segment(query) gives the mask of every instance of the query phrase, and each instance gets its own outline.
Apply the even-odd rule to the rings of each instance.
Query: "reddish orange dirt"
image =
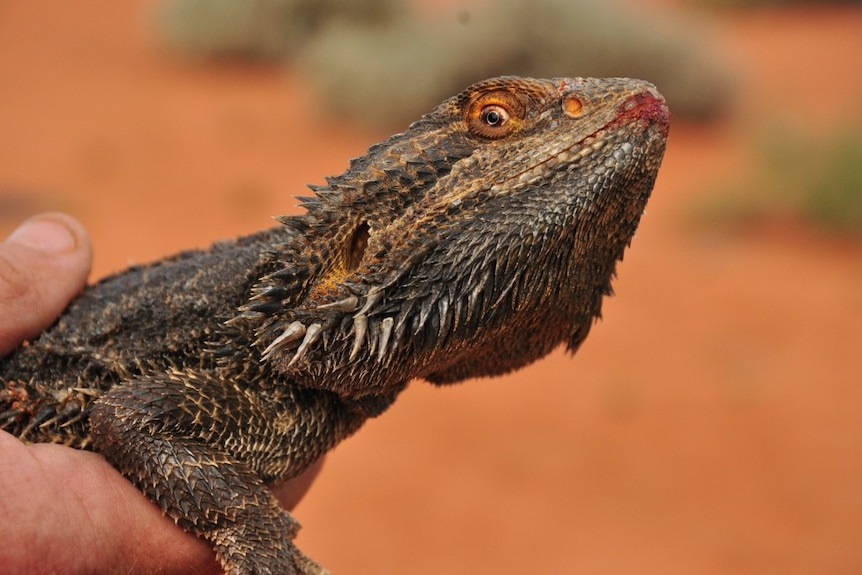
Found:
[[[745,140],[758,119],[775,118],[818,131],[859,112],[862,95],[862,11],[847,9],[831,11],[761,11],[709,17],[716,46],[737,74],[739,94],[732,121],[709,127],[674,124],[664,167],[646,218],[619,274],[616,297],[606,301],[604,318],[575,358],[559,353],[512,376],[438,389],[416,381],[391,411],[337,449],[297,514],[305,526],[299,544],[336,573],[763,574],[852,574],[862,569],[862,249],[794,229],[741,236],[694,230],[687,209],[719,181],[740,177],[756,163]],[[327,118],[298,74],[278,67],[201,66],[180,62],[160,48],[150,25],[151,1],[5,2],[0,10],[0,234],[35,211],[59,209],[77,216],[91,230],[97,252],[94,277],[179,250],[269,226],[273,214],[294,212],[305,182],[321,182],[382,137]]]

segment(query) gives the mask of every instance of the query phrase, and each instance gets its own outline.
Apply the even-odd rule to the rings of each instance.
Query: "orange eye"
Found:
[[[472,101],[467,109],[466,120],[469,130],[475,135],[488,139],[498,139],[513,133],[522,122],[524,114],[524,105],[515,95],[508,91],[498,90],[481,94]]]

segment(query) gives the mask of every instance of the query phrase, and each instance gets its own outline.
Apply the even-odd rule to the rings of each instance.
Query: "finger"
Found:
[[[50,213],[29,218],[0,245],[0,319],[0,355],[5,354],[23,341],[34,337],[51,324],[76,294],[82,289],[90,270],[92,255],[90,239],[82,225],[66,214]]]

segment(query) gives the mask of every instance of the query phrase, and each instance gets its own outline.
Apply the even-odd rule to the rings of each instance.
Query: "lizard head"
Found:
[[[645,82],[626,79],[535,79],[504,77],[478,83],[446,101],[404,131],[370,148],[366,156],[353,160],[348,170],[314,189],[316,196],[304,199],[307,214],[281,219],[294,232],[280,255],[281,269],[261,279],[240,315],[256,323],[257,349],[276,371],[304,385],[331,390],[348,397],[388,393],[416,376],[438,383],[507,372],[539,359],[563,342],[573,352],[585,338],[610,288],[616,265],[633,236],[653,186],[663,156],[669,125],[669,111],[655,87]]]

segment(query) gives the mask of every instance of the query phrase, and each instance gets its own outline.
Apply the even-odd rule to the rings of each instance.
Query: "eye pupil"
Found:
[[[480,116],[485,125],[494,128],[503,126],[509,118],[508,112],[498,105],[489,105],[483,109]]]

